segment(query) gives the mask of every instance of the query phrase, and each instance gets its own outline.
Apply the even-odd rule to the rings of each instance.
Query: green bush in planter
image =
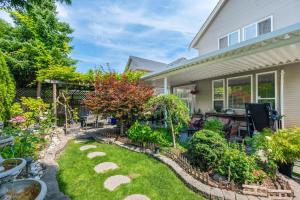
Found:
[[[195,165],[201,168],[202,170],[206,171],[211,170],[217,167],[220,160],[226,149],[228,148],[226,140],[218,133],[213,131],[204,129],[195,133],[190,141],[190,143],[188,149],[188,156],[191,161],[193,165]]]
[[[261,170],[259,168],[256,163],[255,159],[253,156],[249,156],[244,152],[239,149],[227,148],[229,149],[226,149],[222,157],[221,156],[220,162],[218,168],[218,173],[224,176],[229,177],[229,179],[239,183],[245,183],[245,181],[251,183],[259,181],[260,182],[263,180],[266,174]]]
[[[208,119],[205,123],[204,128],[208,130],[215,131],[215,132],[222,133],[224,128],[224,124],[217,118],[212,118]]]

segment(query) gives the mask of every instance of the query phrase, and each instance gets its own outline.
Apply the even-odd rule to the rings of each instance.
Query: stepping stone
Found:
[[[75,139],[75,144],[78,144],[88,142],[90,140],[84,139],[77,139],[76,141]]]
[[[84,145],[86,146],[81,146],[80,149],[82,151],[88,150],[89,149],[96,148],[96,145]]]
[[[90,152],[92,153],[88,153],[87,157],[91,159],[97,157],[101,157],[106,155],[106,153],[102,152]]]
[[[121,175],[114,175],[116,176],[112,176],[106,179],[104,183],[104,187],[110,191],[113,191],[114,190],[119,186],[123,184],[127,184],[131,182],[131,179],[129,177]]]
[[[134,194],[132,195],[131,195],[125,198],[124,200],[149,200],[151,199],[147,197],[147,196],[139,194]]]
[[[94,169],[96,172],[97,173],[105,173],[106,171],[113,170],[119,168],[118,165],[112,162],[105,162],[101,163],[94,167]]]

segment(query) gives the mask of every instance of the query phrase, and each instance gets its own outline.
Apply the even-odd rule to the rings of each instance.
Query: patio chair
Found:
[[[272,122],[271,115],[272,111],[271,104],[267,103],[260,104],[258,103],[246,103],[245,105],[247,124],[247,130],[250,137],[251,137],[257,132],[263,131],[263,129],[268,128],[272,128]]]
[[[87,129],[88,125],[93,125],[91,126],[95,128],[98,127],[98,122],[97,124],[98,118],[98,116],[94,114],[90,114],[82,118],[82,127],[85,129]]]
[[[201,114],[196,114],[198,115],[193,115],[191,120],[189,124],[189,127],[187,131],[188,132],[188,136],[192,135],[193,134],[199,130],[204,127],[204,122],[203,115]]]

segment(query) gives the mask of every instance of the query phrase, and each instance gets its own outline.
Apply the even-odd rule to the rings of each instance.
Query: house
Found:
[[[129,56],[129,58],[126,65],[125,70],[139,71],[152,72],[160,71],[166,68],[167,64],[164,63],[151,60],[138,57],[133,56]]]
[[[300,126],[300,120],[300,0],[220,0],[190,44],[190,48],[198,50],[199,56],[193,59],[184,61],[169,68],[148,74],[141,78],[155,87],[164,87],[164,93],[179,93],[190,101],[189,108],[195,110],[199,109],[203,112],[226,109],[232,109],[237,112],[244,113],[244,104],[248,102],[270,102],[277,111],[286,116],[283,120],[283,127]],[[193,93],[188,94],[192,87]]]

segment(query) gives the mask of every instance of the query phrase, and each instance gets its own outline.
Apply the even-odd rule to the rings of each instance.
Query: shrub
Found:
[[[193,164],[200,167],[203,170],[207,171],[216,168],[218,165],[218,163],[227,147],[227,145],[226,141],[219,133],[209,130],[204,129],[204,130],[199,131],[194,134],[190,142],[188,149],[188,155],[192,163]]]
[[[167,147],[172,146],[172,138],[167,129],[163,128],[157,128],[159,129],[154,129],[152,135],[152,136],[154,143],[155,143],[161,146]]]
[[[12,76],[8,67],[7,66],[2,53],[0,50],[0,121],[6,121],[10,116],[10,108],[12,103],[15,96],[15,85]]]
[[[252,183],[258,181],[262,181],[265,176],[265,174],[261,169],[260,171],[258,167],[253,156],[248,156],[245,152],[238,150],[240,149],[234,149],[230,148],[226,150],[225,150],[218,167],[218,173],[219,173],[224,176],[228,177],[235,182],[242,183],[246,181],[250,183]]]
[[[152,132],[153,132],[150,126],[143,124],[142,124],[137,121],[128,129],[128,138],[135,142],[139,142],[144,143],[151,142],[151,140],[153,140],[152,136]]]
[[[205,123],[204,127],[205,129],[220,133],[222,133],[224,128],[224,124],[217,118],[212,118],[208,119]]]

